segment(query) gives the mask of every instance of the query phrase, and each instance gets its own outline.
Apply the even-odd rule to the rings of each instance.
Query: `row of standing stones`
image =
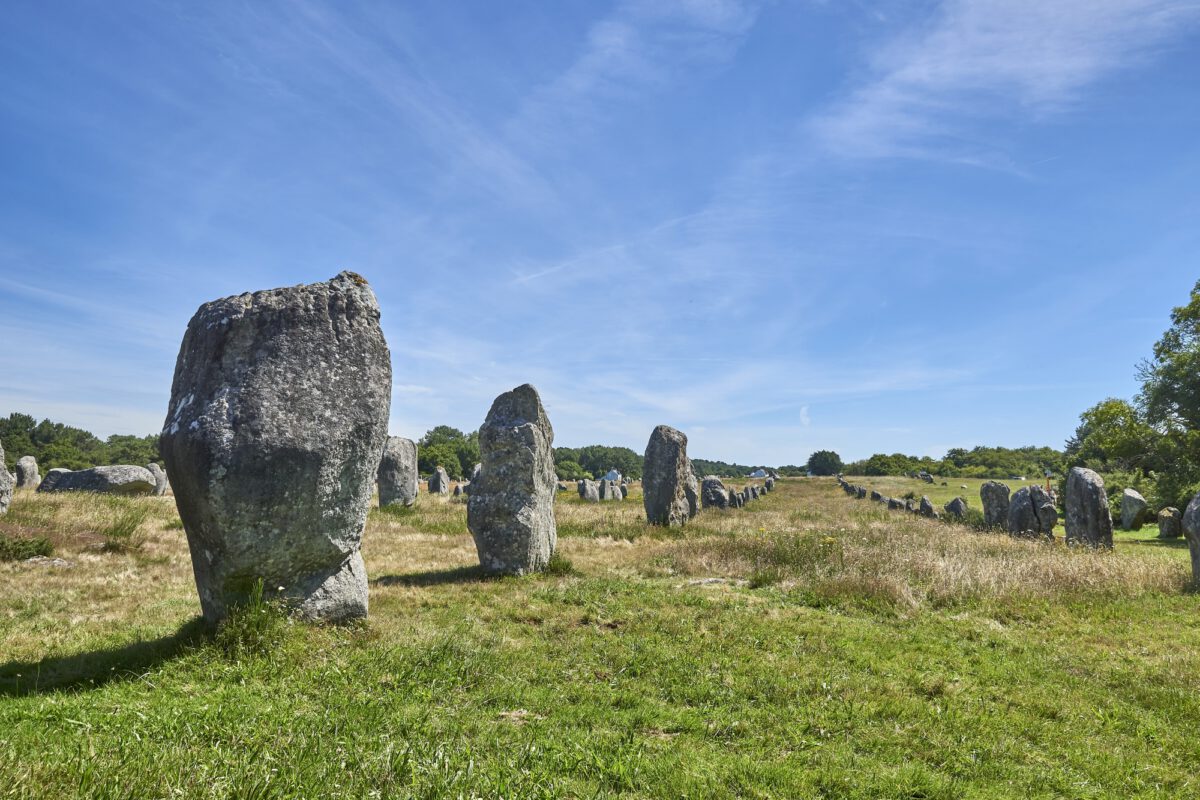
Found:
[[[1010,488],[1002,482],[988,481],[980,489],[985,528],[1004,529],[1012,536],[1052,540],[1058,517],[1054,496],[1038,485],[1022,487],[1010,495]],[[1092,470],[1076,466],[1068,475],[1065,500],[1065,538],[1068,543],[1104,548],[1113,547],[1113,522],[1103,478]],[[1192,561],[1194,579],[1200,583],[1200,494],[1196,494],[1182,515],[1175,507],[1165,507],[1157,513],[1160,539],[1174,539],[1186,534]],[[1121,527],[1126,530],[1139,530],[1147,517],[1148,504],[1136,490],[1126,488],[1121,497]],[[928,497],[922,497],[919,505],[882,496],[878,491],[869,493],[873,500],[888,504],[889,508],[903,508],[931,517],[938,516]],[[960,518],[966,514],[967,503],[960,496],[943,507],[949,515]],[[848,483],[839,475],[838,482],[848,494],[862,499],[868,496],[867,488]]]
[[[189,322],[180,347],[159,449],[167,469],[122,465],[74,471],[56,469],[36,483],[40,491],[80,491],[131,494],[165,493],[167,474],[186,534],[203,616],[218,623],[260,587],[265,596],[283,603],[298,617],[336,623],[366,616],[368,608],[368,582],[360,548],[371,495],[378,483],[381,505],[414,503],[417,491],[415,443],[387,434],[392,384],[390,352],[381,331],[379,302],[363,277],[346,271],[327,282],[248,293],[204,303]],[[545,568],[555,549],[553,430],[535,388],[526,384],[496,398],[480,430],[481,460],[468,486],[467,525],[475,541],[481,566],[488,572],[520,574]],[[644,498],[647,520],[658,525],[681,525],[697,513],[697,483],[686,453],[686,436],[662,425],[655,429],[646,452]],[[7,509],[18,477],[0,468],[0,514]],[[431,493],[448,494],[449,478],[441,468],[429,480]],[[37,466],[22,459],[22,482]],[[625,496],[621,488],[612,484],[600,490]]]

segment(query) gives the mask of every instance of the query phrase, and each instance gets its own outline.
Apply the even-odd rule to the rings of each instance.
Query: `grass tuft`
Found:
[[[264,581],[260,578],[255,582],[246,602],[230,610],[229,615],[218,626],[214,636],[214,643],[228,659],[235,661],[264,657],[278,650],[284,641],[290,620],[286,611],[280,604],[264,599]]]
[[[54,549],[53,545],[47,538],[40,536],[31,537],[10,535],[5,533],[0,533],[0,561],[20,561],[39,556],[51,556]]]

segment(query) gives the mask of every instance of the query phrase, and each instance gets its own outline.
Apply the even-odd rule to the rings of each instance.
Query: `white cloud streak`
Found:
[[[991,166],[1005,166],[994,145],[968,127],[970,122],[1017,116],[1044,117],[1063,112],[1076,102],[1082,89],[1115,71],[1140,61],[1200,22],[1200,3],[1188,0],[1022,0],[947,0],[927,28],[885,49],[875,65],[875,76],[811,124],[813,133],[828,150],[847,157],[901,157],[932,158]]]

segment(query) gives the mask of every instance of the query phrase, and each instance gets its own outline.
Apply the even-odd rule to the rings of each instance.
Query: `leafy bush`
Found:
[[[53,546],[49,540],[44,537],[21,537],[0,533],[0,561],[19,561],[38,556],[50,556],[53,552]]]

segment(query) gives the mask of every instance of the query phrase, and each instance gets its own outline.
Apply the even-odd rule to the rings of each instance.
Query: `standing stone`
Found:
[[[856,495],[857,499],[865,499],[867,496],[867,488],[860,486],[856,486]]]
[[[620,501],[624,500],[624,496],[621,492],[619,484],[614,480],[601,480],[599,483],[599,499],[602,501]]]
[[[1200,492],[1189,503],[1183,515],[1182,526],[1189,548],[1192,568],[1193,586],[1200,586]]]
[[[1168,539],[1179,538],[1182,534],[1182,516],[1179,510],[1173,507],[1166,507],[1158,513],[1157,518],[1159,530],[1159,539]]]
[[[51,470],[38,488],[38,492],[58,492],[75,491],[135,496],[152,494],[157,486],[155,476],[147,468],[131,465],[112,465],[95,467],[83,470]]]
[[[457,498],[463,496],[463,486],[460,484],[455,484],[454,491],[453,489],[452,495]]]
[[[0,444],[0,514],[5,514],[8,512],[12,499],[14,489],[17,483],[15,478],[7,469],[4,452],[2,444]]]
[[[703,508],[714,508],[725,509],[729,507],[729,493],[723,483],[718,477],[709,475],[704,478],[701,487],[701,503]]]
[[[392,505],[413,506],[418,494],[418,456],[416,443],[406,438],[395,436],[389,436],[385,443],[376,476],[380,508]]]
[[[232,607],[244,603],[259,580],[266,595],[284,602],[303,619],[335,622],[366,616],[369,586],[359,546],[386,436],[391,396],[391,358],[379,324],[380,308],[365,279],[344,271],[328,282],[244,294],[203,304],[190,321],[181,346],[160,447],[187,535],[204,618],[213,623],[226,617]]]
[[[1123,530],[1140,530],[1143,524],[1143,517],[1148,505],[1143,496],[1132,488],[1124,488],[1121,503],[1121,526]]]
[[[1040,485],[1032,485],[1020,488],[1012,497],[1007,522],[1007,529],[1010,535],[1025,538],[1032,538],[1053,540],[1053,529],[1057,521],[1057,512],[1050,497]]]
[[[16,465],[16,488],[36,488],[41,482],[38,465],[36,459],[32,456],[26,455],[17,460]]]
[[[555,474],[553,451],[553,431],[535,387],[525,384],[499,396],[494,402],[479,433],[482,466],[468,501],[468,526],[474,538],[481,565],[486,572],[518,575],[545,569],[556,547],[556,525],[554,513]]]
[[[956,518],[960,519],[965,516],[968,506],[967,502],[961,497],[956,497],[944,506],[946,513]]]
[[[600,502],[600,486],[598,482],[590,479],[583,479],[579,481],[578,488],[580,498],[587,502]]]
[[[980,493],[983,509],[985,527],[990,528],[1006,527],[1010,504],[1010,489],[1006,484],[995,481],[989,481],[981,485]]]
[[[667,526],[678,526],[686,524],[698,512],[699,492],[696,478],[686,451],[687,437],[682,432],[665,425],[659,425],[652,433],[645,452],[643,474],[643,498],[647,519],[651,524]]]
[[[928,496],[922,496],[919,505],[919,514],[926,517],[936,517],[937,513],[933,504]]]
[[[629,483],[622,483],[620,486],[621,495],[623,500],[628,498],[629,490]]]
[[[1113,548],[1111,515],[1103,480],[1096,472],[1085,468],[1075,467],[1070,470],[1066,484],[1065,515],[1066,540],[1068,544],[1080,544],[1092,547]]]
[[[870,500],[877,502],[882,502],[884,498],[883,497],[880,492],[876,490],[872,490],[870,493]]]
[[[447,472],[443,467],[438,465],[430,477],[428,483],[428,490],[430,494],[448,495],[450,491],[450,479]]]
[[[146,468],[153,475],[155,482],[155,487],[153,491],[153,496],[164,496],[169,485],[168,479],[165,471],[157,462],[150,462]]]
[[[897,498],[888,498],[887,503],[889,510],[906,510],[906,506],[904,500]]]
[[[765,482],[765,489],[769,492],[774,490],[775,484],[775,478],[767,478]]]

